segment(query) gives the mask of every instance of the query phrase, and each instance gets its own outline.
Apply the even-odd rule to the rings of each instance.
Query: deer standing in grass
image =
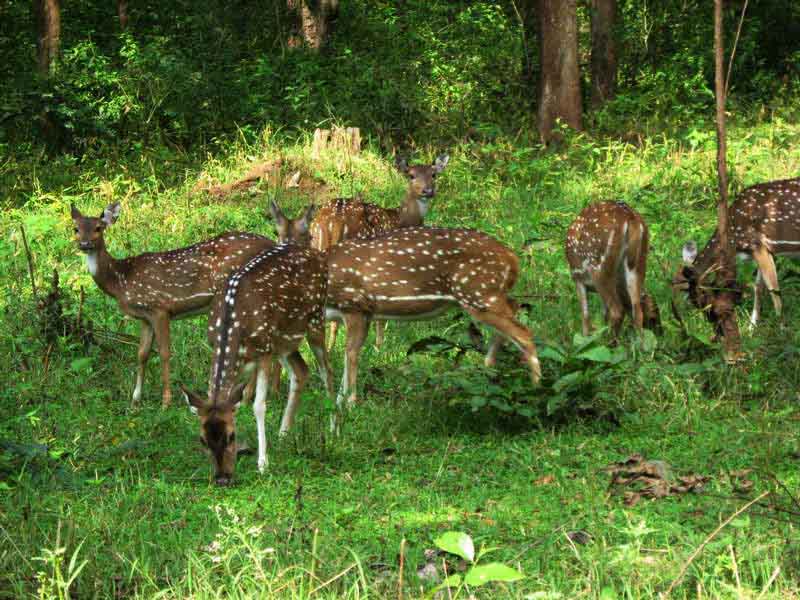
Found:
[[[258,469],[263,473],[267,465],[265,426],[266,398],[272,361],[277,358],[290,375],[289,395],[280,426],[281,436],[291,427],[299,405],[300,395],[308,377],[308,368],[298,350],[303,337],[307,339],[316,359],[328,393],[333,396],[332,375],[324,343],[324,305],[326,296],[327,274],[324,258],[312,250],[291,244],[283,244],[263,251],[229,276],[223,292],[216,297],[209,321],[208,338],[214,348],[207,400],[183,387],[186,399],[200,420],[202,442],[209,451],[217,485],[228,485],[232,479],[237,453],[235,415],[241,401],[245,384],[238,382],[241,373],[247,368],[256,367],[256,387],[253,408],[256,419],[258,440]]]
[[[765,288],[769,290],[776,313],[779,317],[783,309],[774,257],[778,255],[786,255],[794,258],[800,256],[800,178],[761,183],[744,189],[729,208],[729,234],[733,239],[737,256],[742,259],[755,261],[757,268],[753,308],[750,320],[752,327],[757,324],[760,314],[760,296]],[[693,304],[700,308],[708,305],[708,296],[702,291],[704,279],[717,267],[719,250],[718,236],[716,230],[699,255],[696,243],[692,241],[685,243],[683,250],[683,264],[673,281],[673,286],[686,289]]]
[[[397,160],[396,168],[407,177],[408,183],[405,199],[399,207],[387,208],[364,202],[361,198],[337,199],[319,208],[309,224],[312,207],[299,219],[293,220],[286,218],[274,202],[271,206],[273,216],[278,228],[280,240],[294,239],[301,243],[310,235],[310,246],[319,252],[327,252],[334,246],[345,240],[373,238],[395,229],[422,225],[436,191],[436,179],[449,163],[449,155],[445,154],[437,157],[433,164],[418,164],[409,166],[405,160]],[[376,344],[379,348],[383,343],[384,323],[379,321],[376,325]],[[331,322],[331,345],[335,343],[338,323]]]
[[[358,359],[371,321],[413,321],[431,318],[458,306],[476,320],[494,329],[485,360],[486,366],[494,366],[499,349],[504,339],[512,342],[521,350],[530,369],[531,380],[537,385],[542,374],[531,332],[516,319],[517,305],[509,296],[519,274],[519,260],[512,251],[486,234],[475,230],[416,227],[396,229],[378,238],[362,240],[347,240],[330,249],[328,256],[329,285],[326,312],[327,318],[342,320],[346,327],[346,355],[343,379],[337,399],[337,406],[356,403]]]
[[[588,336],[592,331],[587,292],[594,291],[600,295],[606,310],[606,317],[610,324],[613,336],[617,337],[626,314],[630,315],[635,328],[640,331],[645,327],[656,330],[660,329],[660,320],[657,306],[645,290],[646,263],[649,246],[649,236],[647,227],[640,215],[625,203],[603,202],[590,205],[584,208],[568,229],[565,246],[566,256],[576,288],[581,307],[583,335]]]
[[[137,404],[141,397],[145,368],[155,339],[160,353],[163,389],[162,404],[166,408],[171,402],[170,375],[170,320],[207,312],[214,296],[223,286],[228,275],[258,253],[275,245],[272,240],[255,234],[239,232],[229,232],[198,244],[170,251],[150,253],[118,259],[108,253],[104,239],[104,230],[116,222],[120,213],[120,205],[116,203],[107,206],[99,218],[85,216],[75,206],[71,206],[75,237],[79,249],[86,254],[88,269],[98,287],[116,300],[121,312],[142,322],[136,382],[132,398],[133,403]]]

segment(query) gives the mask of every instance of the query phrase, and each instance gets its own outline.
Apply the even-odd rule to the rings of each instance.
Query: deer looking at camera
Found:
[[[136,382],[132,398],[134,405],[141,399],[144,372],[155,337],[161,360],[162,382],[162,405],[167,408],[171,402],[169,361],[170,357],[170,320],[207,312],[216,292],[222,289],[228,275],[258,253],[275,245],[272,240],[255,234],[239,232],[228,232],[217,237],[191,246],[169,251],[143,254],[117,260],[107,252],[104,237],[104,231],[118,220],[121,205],[115,203],[107,206],[99,218],[85,216],[73,205],[71,210],[77,247],[85,253],[88,269],[98,287],[116,300],[121,312],[142,322]]]
[[[516,319],[517,305],[509,296],[519,274],[519,260],[511,250],[485,233],[468,229],[411,227],[394,230],[378,238],[362,240],[347,240],[330,249],[328,256],[329,283],[326,313],[327,318],[342,320],[346,327],[346,357],[342,385],[337,398],[337,406],[355,404],[358,361],[370,321],[412,321],[432,318],[452,308],[459,307],[480,323],[487,325],[494,330],[485,359],[486,366],[493,366],[503,340],[510,340],[521,350],[530,369],[531,380],[537,385],[542,374],[531,332]]]
[[[769,290],[776,313],[779,317],[783,309],[774,257],[779,254],[794,257],[800,256],[800,178],[764,182],[744,189],[729,208],[729,235],[732,239],[738,257],[745,260],[754,260],[757,267],[753,308],[750,320],[752,327],[757,324],[760,313],[760,296],[765,288]],[[687,242],[683,248],[683,264],[673,280],[674,288],[686,290],[692,303],[700,309],[709,303],[708,294],[703,292],[703,282],[717,267],[717,259],[719,252],[719,239],[716,231],[700,253],[694,240]]]
[[[408,185],[405,199],[398,208],[383,208],[374,204],[364,202],[360,197],[346,199],[342,198],[336,199],[318,209],[313,220],[309,222],[314,207],[309,208],[300,219],[287,219],[273,201],[271,207],[272,213],[278,228],[280,240],[294,239],[301,243],[309,236],[311,247],[320,252],[327,252],[334,246],[345,240],[373,238],[395,229],[422,225],[436,191],[436,179],[449,163],[449,155],[443,153],[431,164],[418,164],[409,166],[405,159],[396,161],[396,168],[407,177]],[[384,327],[383,322],[377,322],[376,327],[376,346],[382,346]],[[334,321],[331,325],[331,345],[335,343],[338,323]]]
[[[625,203],[604,202],[592,204],[584,208],[568,229],[565,246],[566,256],[576,288],[581,307],[583,335],[588,336],[592,331],[588,302],[587,291],[596,291],[603,301],[613,336],[617,337],[626,314],[631,316],[635,328],[640,331],[644,327],[656,331],[660,330],[660,319],[657,305],[646,292],[644,286],[649,239],[648,229],[640,215]]]
[[[290,389],[279,432],[284,435],[291,426],[299,405],[300,395],[308,377],[308,368],[298,349],[303,337],[307,339],[316,359],[328,393],[333,394],[332,375],[324,343],[324,307],[327,283],[327,274],[324,258],[312,250],[289,244],[283,244],[263,251],[229,276],[222,293],[216,297],[209,321],[208,338],[214,348],[207,400],[183,387],[186,399],[200,421],[202,443],[208,449],[218,485],[228,485],[232,479],[237,453],[235,415],[242,399],[245,383],[238,383],[239,375],[247,368],[256,367],[256,388],[253,408],[256,419],[258,439],[258,468],[262,473],[267,465],[265,427],[266,399],[271,367],[274,359],[278,359],[290,375]]]

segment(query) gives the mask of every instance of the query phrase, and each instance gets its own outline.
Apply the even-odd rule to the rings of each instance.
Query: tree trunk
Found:
[[[561,119],[568,125],[576,129],[581,129],[582,110],[578,58],[576,0],[539,0],[538,11],[541,72],[539,89],[538,128],[543,143],[548,144],[553,137],[553,128],[557,119]]]
[[[60,49],[60,0],[34,0],[34,9],[37,25],[37,49],[38,67],[41,74],[45,76],[49,76]]]
[[[127,29],[128,23],[128,0],[117,0],[117,9],[119,21],[120,29],[123,31]]]
[[[736,273],[735,254],[729,234],[728,191],[728,181],[726,157],[725,103],[726,99],[724,75],[724,54],[722,0],[715,0],[714,22],[715,71],[716,120],[717,132],[717,164],[719,193],[718,210],[719,253],[718,260],[720,268],[716,278],[717,288],[712,306],[723,337],[722,342],[727,361],[737,361],[741,355],[741,346],[735,307],[737,296],[735,288],[736,284]]]
[[[330,33],[332,21],[338,14],[338,0],[287,0],[287,7],[294,20],[293,29],[302,39],[306,46],[318,51],[326,43]],[[294,45],[290,39],[290,45]]]
[[[614,31],[617,9],[617,0],[592,0],[591,5],[591,102],[593,108],[598,108],[615,96],[617,63]]]

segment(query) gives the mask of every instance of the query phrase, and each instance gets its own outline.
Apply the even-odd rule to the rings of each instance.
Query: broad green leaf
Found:
[[[656,336],[652,331],[648,329],[644,329],[642,332],[641,346],[642,350],[646,353],[652,353],[657,349],[658,345],[658,340]]]
[[[559,393],[565,390],[565,389],[573,386],[581,381],[583,377],[583,371],[575,371],[565,375],[560,378],[552,385],[552,389],[556,392]]]
[[[600,600],[617,600],[618,596],[613,588],[609,587],[604,587],[601,591],[600,596]]]
[[[473,540],[469,535],[463,532],[450,531],[445,533],[434,541],[435,545],[443,551],[456,555],[470,562],[473,562],[475,553]]]
[[[552,347],[548,346],[543,346],[538,349],[538,356],[540,360],[543,359],[553,360],[562,365],[565,361],[565,355],[560,351]]]
[[[499,581],[506,582],[516,581],[525,577],[522,573],[506,565],[496,562],[483,565],[478,565],[470,569],[466,574],[464,580],[466,584],[475,587],[483,585],[487,583]]]
[[[71,362],[71,369],[76,372],[82,372],[87,370],[91,367],[93,360],[91,357],[82,357],[76,359]]]
[[[614,362],[615,357],[611,350],[606,346],[595,346],[578,354],[578,358],[591,361],[591,362],[608,363]]]

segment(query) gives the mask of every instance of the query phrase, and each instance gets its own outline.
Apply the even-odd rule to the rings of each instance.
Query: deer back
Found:
[[[512,251],[483,232],[467,229],[411,227],[392,231],[378,238],[346,241],[331,249],[328,259],[329,276],[328,305],[341,310],[354,310],[368,313],[399,316],[414,315],[434,310],[444,303],[458,303],[480,310],[487,310],[498,297],[512,288],[519,273],[518,259]]]
[[[610,275],[617,275],[624,259],[630,269],[643,269],[648,249],[648,230],[641,216],[627,204],[619,202],[602,202],[591,204],[584,208],[568,229],[565,245],[565,253],[573,276],[583,277],[593,272],[606,272]]]
[[[147,253],[117,261],[116,274],[111,283],[112,294],[133,308],[159,308],[176,316],[207,308],[216,292],[222,289],[228,275],[258,253],[274,246],[274,242],[268,238],[245,232],[229,232],[206,241],[183,248],[164,252]]]
[[[213,349],[213,363],[209,385],[209,403],[213,405],[227,400],[235,385],[242,365],[252,362],[262,355],[273,354],[283,355],[296,349],[309,328],[322,328],[324,318],[324,307],[327,285],[327,273],[324,258],[314,251],[291,244],[282,244],[268,249],[255,256],[228,277],[223,292],[215,298],[209,324],[208,337]]]

